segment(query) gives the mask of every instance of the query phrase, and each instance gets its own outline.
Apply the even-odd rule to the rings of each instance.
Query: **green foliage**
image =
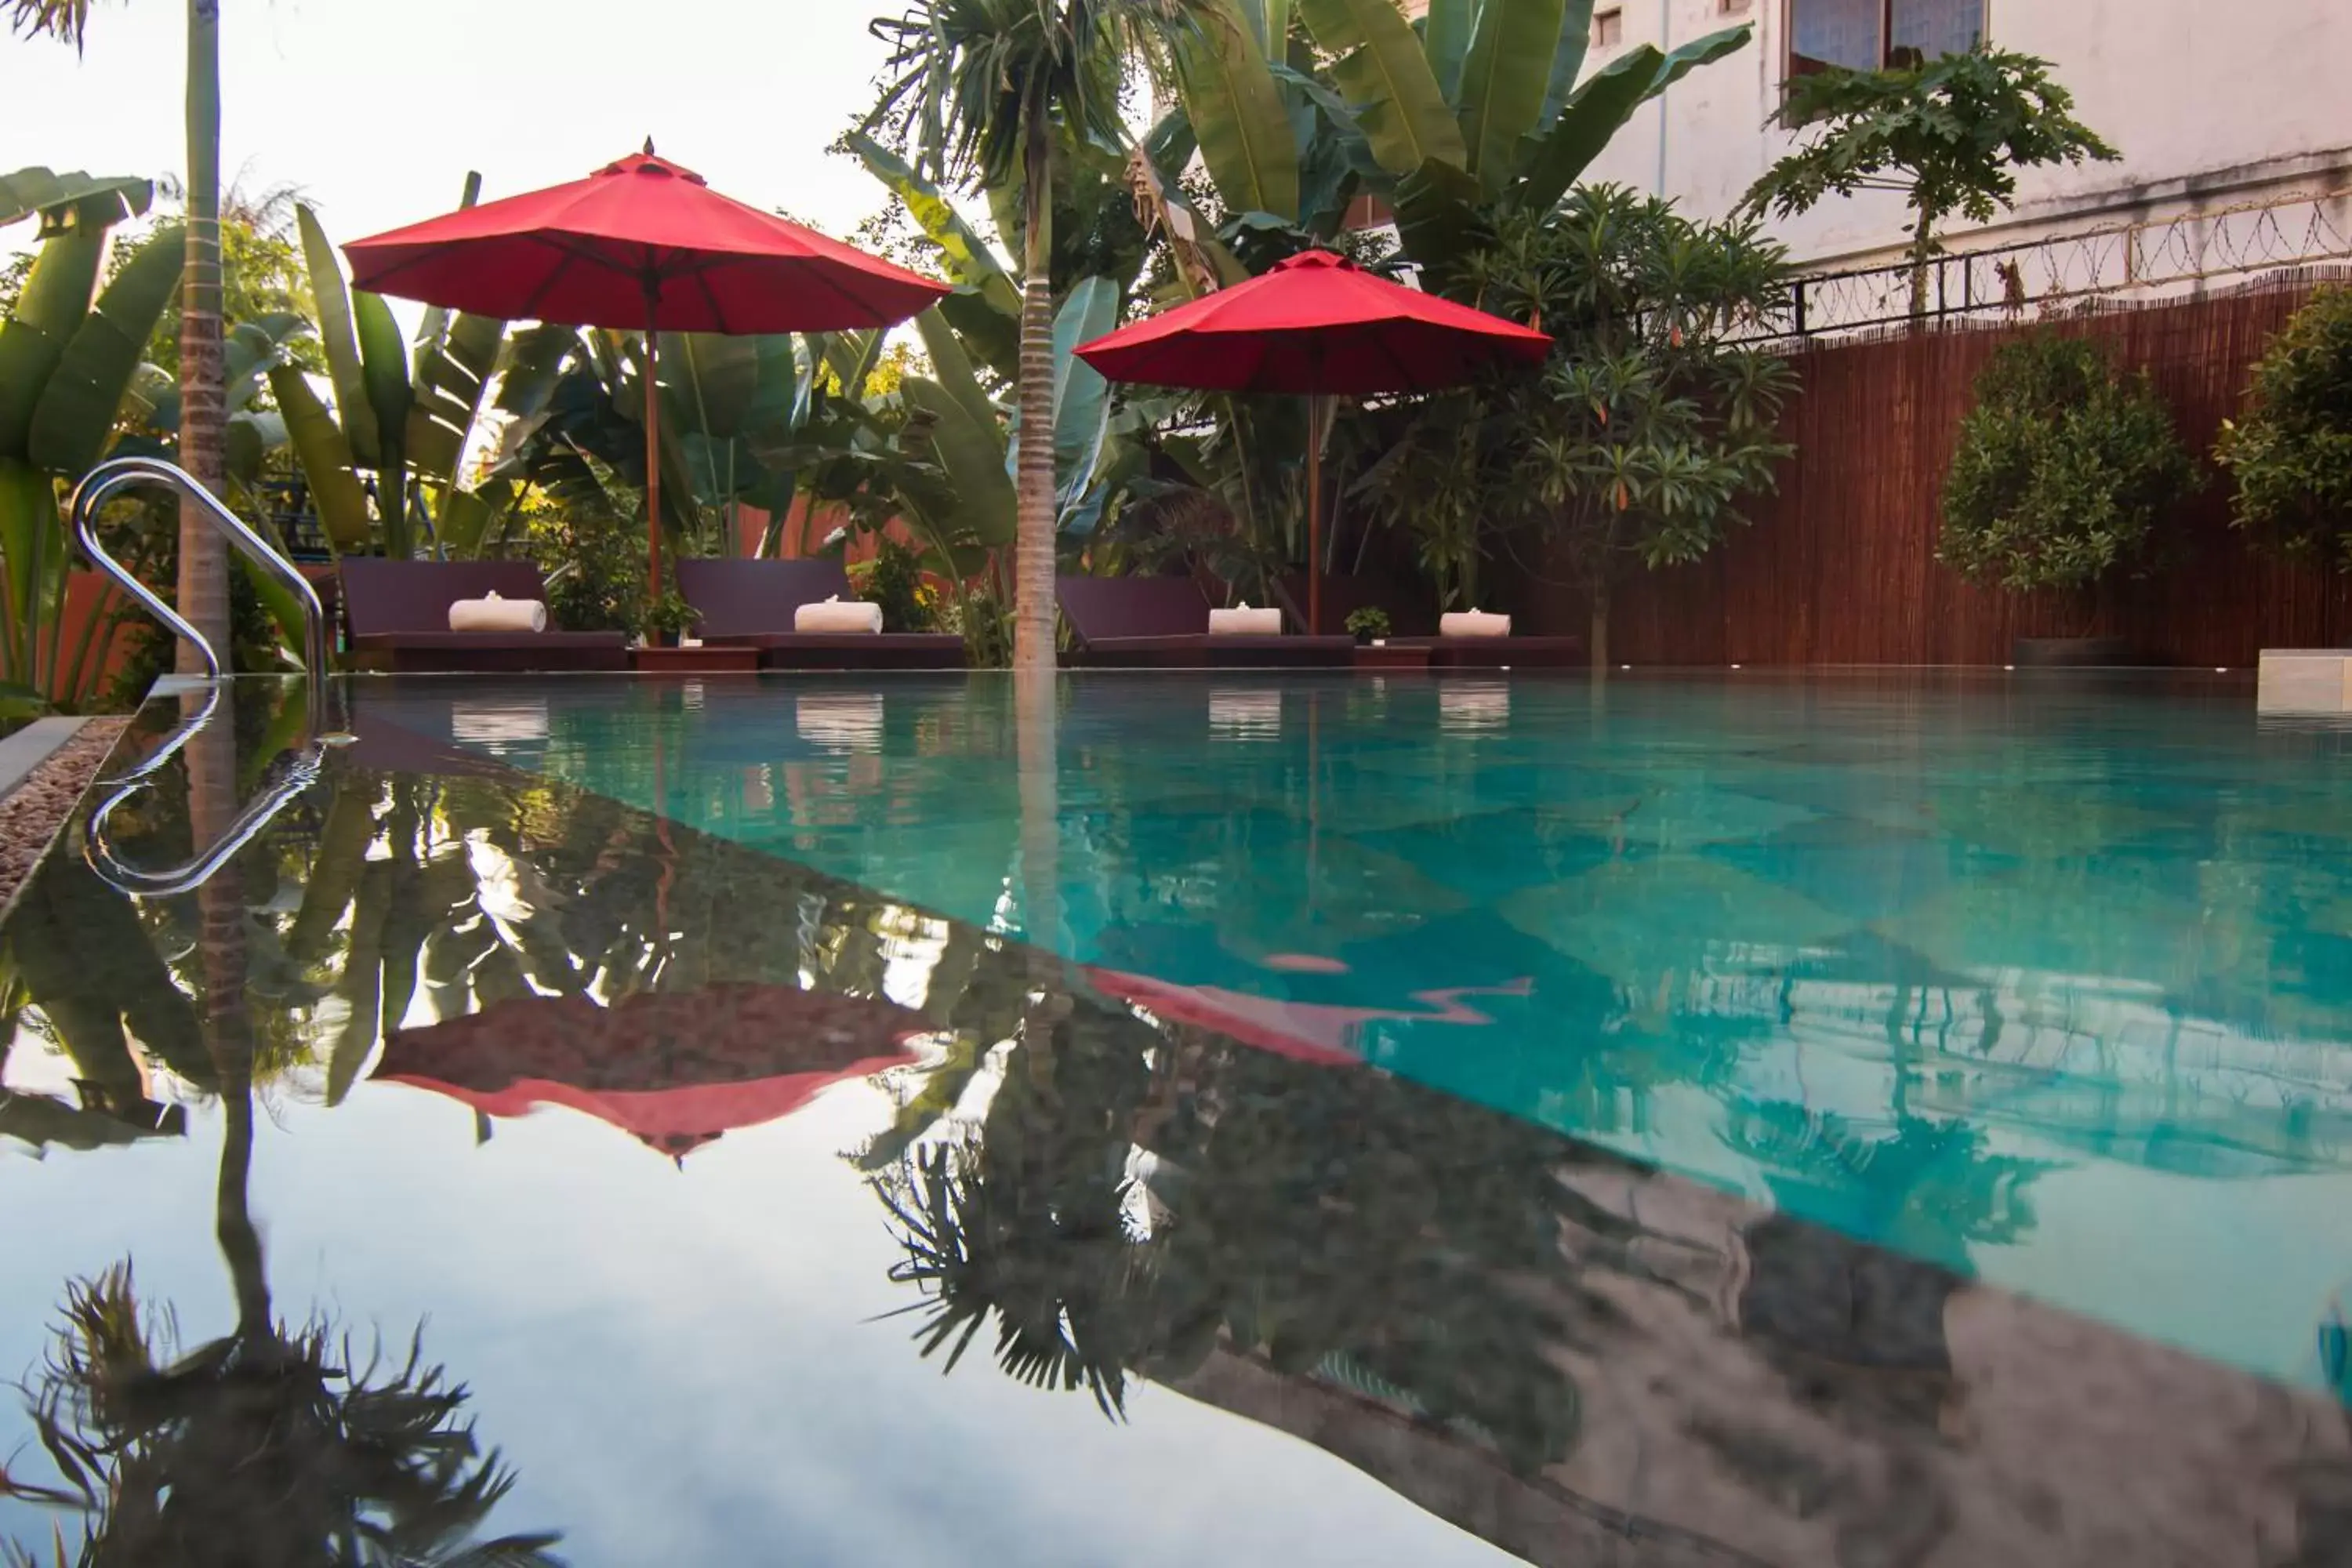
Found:
[[[2144,560],[2159,520],[2171,504],[2201,480],[2147,373],[2122,375],[2099,346],[2084,339],[2041,332],[2001,348],[1977,381],[1977,405],[1966,419],[1945,491],[1939,559],[1972,582],[1991,582],[2012,590],[2087,591],[2111,574]]]
[[[536,493],[524,500],[520,512],[527,551],[545,574],[550,621],[563,631],[636,631],[647,566],[645,531],[628,511],[575,495],[563,503]]]
[[[2018,168],[2118,160],[2122,154],[2073,116],[2073,96],[2051,76],[2050,62],[2034,57],[1981,47],[1914,66],[1870,71],[1834,68],[1792,78],[1773,121],[1801,136],[1801,144],[1759,178],[1744,198],[1747,210],[1786,216],[1807,212],[1831,195],[1850,195],[1860,190],[1901,191],[1914,214],[1913,259],[1922,264],[1937,251],[1936,233],[1955,213],[1984,224],[2014,202]]]
[[[1410,531],[1446,606],[1480,605],[1480,565],[1493,548],[1518,537],[1552,545],[1592,597],[1595,662],[1604,659],[1610,587],[1632,565],[1654,568],[1698,560],[1743,521],[1742,500],[1768,489],[1789,447],[1776,438],[1775,422],[1792,379],[1785,363],[1760,349],[1727,342],[1733,330],[1776,307],[1785,282],[1785,255],[1748,220],[1715,225],[1685,219],[1667,203],[1611,185],[1578,190],[1555,215],[1503,215],[1492,242],[1465,258],[1454,289],[1465,301],[1543,328],[1558,345],[1541,379],[1511,378],[1427,405],[1357,487],[1394,525]]]
[[[2225,423],[2215,456],[2235,479],[2233,521],[2238,527],[2265,531],[2290,552],[2332,554],[2339,570],[2352,573],[2352,289],[2321,288],[2272,342],[2253,373],[2243,416]]]
[[[1364,606],[1350,612],[1343,622],[1346,631],[1360,642],[1369,642],[1385,638],[1391,635],[1391,622],[1386,611],[1376,606]]]
[[[118,416],[141,378],[137,354],[174,294],[178,258],[167,252],[133,262],[100,291],[113,223],[146,204],[147,184],[28,170],[0,178],[0,222],[39,214],[47,228],[0,326],[0,683],[36,689],[58,707],[79,707],[97,682],[97,626],[68,645],[64,636],[70,550],[60,512],[61,490],[97,460],[118,437]],[[65,206],[29,210],[24,204],[62,195]],[[120,524],[112,516],[100,521],[111,538]]]
[[[935,629],[938,614],[924,582],[919,555],[904,544],[886,535],[880,539],[875,558],[850,569],[850,577],[863,598],[880,606],[887,632],[927,632]]]

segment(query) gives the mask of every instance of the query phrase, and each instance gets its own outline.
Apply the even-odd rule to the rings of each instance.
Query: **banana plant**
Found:
[[[1669,53],[1637,46],[1580,84],[1591,36],[1593,0],[1433,0],[1423,19],[1409,23],[1391,0],[1295,0],[1305,37],[1289,31],[1290,5],[1264,0],[1219,0],[1230,25],[1203,26],[1180,62],[1183,105],[1223,205],[1234,215],[1262,214],[1320,240],[1335,237],[1355,194],[1378,195],[1394,207],[1407,257],[1443,276],[1481,232],[1482,212],[1500,206],[1540,212],[1554,207],[1636,110],[1695,68],[1741,48],[1753,34],[1748,25],[1717,31]],[[1291,134],[1276,135],[1276,106]]]
[[[74,649],[63,647],[69,552],[58,495],[106,456],[140,364],[140,354],[179,286],[181,253],[176,230],[163,231],[100,289],[112,228],[146,210],[153,195],[148,181],[64,175],[34,167],[0,177],[0,224],[38,216],[43,240],[17,299],[0,332],[0,677],[7,707],[80,702],[98,676],[95,643],[102,616],[91,616]]]
[[[336,250],[312,208],[298,204],[297,221],[318,313],[331,405],[297,364],[283,362],[268,367],[267,378],[330,544],[341,554],[381,551],[400,559],[416,553],[421,542],[442,556],[470,556],[483,548],[519,494],[515,486],[500,479],[468,486],[460,471],[492,383],[510,353],[506,322],[465,313],[428,312],[415,343],[405,343],[388,305],[380,296],[351,289]],[[479,195],[478,175],[466,184],[467,205]]]

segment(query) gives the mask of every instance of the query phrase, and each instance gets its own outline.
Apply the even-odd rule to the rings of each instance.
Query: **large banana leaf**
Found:
[[[441,347],[449,329],[450,316],[446,307],[433,306],[425,312],[415,343],[415,356],[413,370],[414,378],[420,383],[424,380],[427,353]],[[458,210],[469,209],[478,205],[484,179],[478,171],[469,171],[463,184]]]
[[[742,422],[746,436],[788,435],[805,418],[806,405],[801,397],[804,384],[801,359],[803,350],[799,339],[780,334],[754,338],[756,375],[755,389]]]
[[[152,182],[139,177],[95,177],[79,171],[59,174],[37,165],[0,175],[0,227],[37,213],[113,198],[120,210],[112,221],[145,214],[152,199]]]
[[[1556,125],[1522,150],[1520,162],[1525,176],[1512,193],[1512,201],[1528,210],[1545,211],[1559,202],[1643,102],[1662,92],[1691,70],[1737,51],[1749,40],[1753,27],[1745,25],[1714,33],[1665,55],[1648,44],[1630,50],[1574,91]]]
[[[1018,316],[1020,289],[1008,269],[986,241],[965,221],[937,186],[921,177],[910,165],[869,136],[853,132],[845,142],[872,174],[905,205],[914,221],[940,253],[949,279],[977,290],[989,305],[1009,316]]]
[[[1198,138],[1200,153],[1229,208],[1266,213],[1295,223],[1299,210],[1299,155],[1293,128],[1258,37],[1234,0],[1211,0],[1197,25],[1181,35],[1177,51],[1183,103]]]
[[[296,216],[312,292],[317,304],[319,330],[334,395],[336,409],[355,459],[362,467],[373,468],[382,463],[382,451],[362,363],[351,296],[336,251],[310,205],[298,203]]]
[[[1518,144],[1538,126],[1563,25],[1564,0],[1484,0],[1477,12],[1473,37],[1463,72],[1459,119],[1469,154],[1468,172],[1477,175],[1488,195],[1498,195],[1510,179]]]
[[[0,329],[0,458],[26,458],[27,437],[37,406],[72,337],[85,321],[91,306],[105,246],[104,231],[70,232],[47,241],[39,249],[10,316]]]
[[[1591,36],[1594,0],[1566,0],[1560,34],[1538,131],[1549,130],[1558,119],[1574,91],[1587,58]]]
[[[408,489],[406,442],[408,419],[414,402],[406,353],[398,326],[383,297],[356,290],[351,295],[355,331],[359,342],[367,407],[373,412],[378,445],[377,485],[387,553],[401,559],[410,554],[411,542],[406,506]]]
[[[760,338],[708,334],[664,333],[661,345],[664,377],[671,392],[665,407],[692,417],[691,428],[720,441],[743,434],[747,418],[757,394],[761,369]]]
[[[1473,0],[1431,0],[1423,27],[1423,46],[1443,96],[1449,102],[1459,102],[1464,65],[1469,52],[1476,7]]]
[[[349,441],[298,366],[283,363],[270,371],[271,389],[287,424],[289,437],[302,468],[323,531],[335,550],[343,553],[364,552],[373,541],[374,532],[363,488],[355,471]]]
[[[145,347],[180,284],[184,257],[182,234],[176,226],[158,230],[113,279],[74,334],[43,391],[27,432],[26,450],[34,465],[77,479],[101,458]]]
[[[954,399],[975,426],[993,426],[1000,419],[1000,412],[980,385],[972,361],[943,316],[935,308],[916,318],[915,323],[940,386]]]
[[[437,343],[419,345],[413,404],[407,425],[405,447],[409,464],[419,479],[446,488],[453,483],[498,361],[505,332],[505,322],[460,312]]]
[[[580,334],[575,328],[560,325],[542,325],[522,330],[510,339],[496,403],[497,410],[515,419],[527,419],[544,413],[556,385],[572,355],[580,350]]]
[[[37,678],[37,608],[56,602],[51,585],[63,574],[67,548],[52,477],[22,462],[0,455],[0,568],[5,568],[5,642],[0,642],[0,679],[20,685],[33,683]]]
[[[1110,395],[1108,380],[1075,354],[1076,348],[1108,333],[1118,326],[1122,290],[1114,279],[1093,276],[1075,284],[1057,313],[1054,330],[1056,468],[1064,485],[1087,482],[1099,458],[1109,417]]]
[[[1331,69],[1382,168],[1398,176],[1407,175],[1433,160],[1466,168],[1469,155],[1460,128],[1434,77],[1421,41],[1391,0],[1298,0],[1298,10],[1318,46],[1335,58]]]
[[[1015,537],[1016,500],[1013,484],[1006,471],[1004,435],[996,421],[979,422],[964,405],[938,383],[926,377],[908,375],[902,384],[902,395],[912,415],[908,434],[918,448],[927,445],[929,457],[948,479],[956,506],[951,523],[979,544],[991,549],[1010,545]]]
[[[1479,214],[1481,189],[1476,180],[1459,166],[1433,161],[1396,184],[1393,204],[1404,251],[1418,264],[1442,275],[1478,243],[1484,231]]]
[[[1237,7],[1263,57],[1269,61],[1286,58],[1293,0],[1237,0]]]
[[[227,410],[232,416],[248,409],[266,382],[267,371],[288,357],[287,344],[296,337],[314,331],[309,320],[293,312],[273,312],[229,326],[224,335],[224,386]],[[152,366],[142,365],[141,372],[154,370]]]
[[[1019,342],[1019,315],[1002,312],[982,292],[961,289],[942,300],[937,307],[962,338],[976,359],[1008,382],[1017,379]]]

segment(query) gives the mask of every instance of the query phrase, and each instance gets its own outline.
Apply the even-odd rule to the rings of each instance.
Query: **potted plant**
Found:
[[[2084,339],[2041,332],[2000,348],[1976,383],[1977,405],[1966,419],[1945,489],[1938,559],[1972,582],[2060,595],[2068,605],[2069,636],[2018,640],[2011,658],[2020,665],[2089,665],[2129,662],[2132,650],[2126,638],[2090,637],[2101,589],[2122,572],[2146,573],[2155,553],[2158,521],[2202,479],[2147,374],[2119,373],[2100,346]]]
[[[1364,606],[1350,612],[1345,618],[1344,626],[1360,647],[1385,640],[1391,633],[1391,618],[1385,610],[1375,606]]]
[[[677,647],[682,637],[700,620],[702,615],[675,589],[669,589],[657,597],[648,599],[640,608],[639,622],[642,634],[649,647]]]

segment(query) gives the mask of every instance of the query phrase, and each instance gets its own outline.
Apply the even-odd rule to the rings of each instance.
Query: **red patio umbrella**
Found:
[[[661,587],[656,333],[666,330],[735,335],[826,331],[891,325],[914,316],[950,291],[948,288],[709,189],[701,176],[654,154],[650,140],[642,154],[623,158],[581,181],[478,205],[346,246],[356,288],[488,317],[646,331],[647,497],[655,593]]]
[[[1337,254],[1318,250],[1285,260],[1266,274],[1120,330],[1075,351],[1109,380],[1211,391],[1302,395],[1311,398],[1430,391],[1465,384],[1492,365],[1540,363],[1552,344],[1548,335],[1519,324],[1373,277]],[[1309,419],[1309,632],[1320,632],[1321,563],[1320,438]]]
[[[373,1079],[433,1089],[496,1117],[517,1117],[538,1106],[562,1105],[594,1115],[675,1159],[730,1131],[778,1120],[801,1108],[823,1087],[913,1061],[903,1044],[935,1028],[919,1014],[883,1000],[765,984],[719,984],[691,992],[640,994],[606,1007],[583,998],[529,998],[493,1005],[480,1013],[393,1035]]]

